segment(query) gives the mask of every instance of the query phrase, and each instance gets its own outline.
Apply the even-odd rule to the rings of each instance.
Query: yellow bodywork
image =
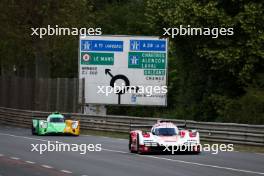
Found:
[[[65,120],[66,128],[65,126],[64,133],[66,133],[78,136],[79,134],[80,136],[80,123],[81,122],[77,121],[78,123],[77,128],[73,129],[72,126],[73,122],[77,122],[76,121],[70,120]]]

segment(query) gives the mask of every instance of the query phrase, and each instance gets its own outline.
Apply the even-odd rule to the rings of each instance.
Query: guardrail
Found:
[[[176,124],[186,124],[186,128],[191,129],[196,129],[200,132],[200,136],[202,141],[216,142],[222,142],[238,144],[244,144],[256,146],[264,146],[264,125],[250,125],[246,124],[226,123],[204,122],[199,122],[188,120],[166,119]],[[159,119],[155,118],[133,117],[125,116],[112,116],[114,115],[100,116],[86,115],[74,113],[75,114],[70,114],[72,118],[77,119],[81,121],[81,129],[86,130],[108,131],[117,132],[127,133],[131,130],[136,129],[149,130],[151,126]],[[32,118],[36,117],[44,119],[51,113],[49,112],[34,111],[6,108],[0,107],[0,122],[5,125],[12,125],[22,127],[30,128],[32,123]]]

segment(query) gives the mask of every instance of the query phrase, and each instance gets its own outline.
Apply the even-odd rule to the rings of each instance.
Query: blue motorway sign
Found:
[[[133,51],[166,51],[166,41],[164,40],[130,40],[130,50]]]
[[[119,41],[101,40],[81,40],[81,44],[80,42],[81,47],[81,51],[108,51],[119,52],[123,52],[123,41]]]

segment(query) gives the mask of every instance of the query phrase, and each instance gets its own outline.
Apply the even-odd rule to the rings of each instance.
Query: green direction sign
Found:
[[[148,69],[165,69],[166,61],[166,55],[165,53],[141,52],[129,52],[128,61],[128,68]]]
[[[100,53],[86,52],[82,52],[81,55],[81,64],[84,65],[113,65],[114,63],[114,53]]]

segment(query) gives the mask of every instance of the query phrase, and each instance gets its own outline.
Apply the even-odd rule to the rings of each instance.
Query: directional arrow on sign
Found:
[[[110,69],[105,69],[105,73],[106,75],[109,74],[113,79],[113,76],[110,71],[112,70]]]
[[[115,82],[120,79],[121,81],[122,79],[125,83],[125,88],[123,88],[116,93],[117,95],[118,93],[118,104],[121,104],[121,95],[125,93],[127,93],[125,92],[129,89],[137,90],[135,91],[138,92],[139,88],[138,86],[134,87],[130,87],[130,82],[128,78],[124,75],[120,74],[113,76],[110,71],[112,70],[110,69],[105,69],[105,74],[107,75],[108,73],[111,77],[110,84],[111,87],[114,87],[115,86]]]

